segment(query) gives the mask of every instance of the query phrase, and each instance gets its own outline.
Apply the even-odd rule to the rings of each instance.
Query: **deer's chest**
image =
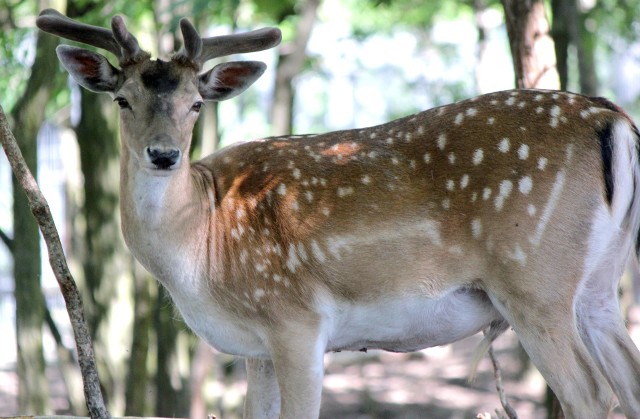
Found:
[[[246,357],[262,358],[269,355],[257,328],[245,322],[241,322],[233,314],[226,311],[213,301],[211,295],[205,290],[192,290],[175,288],[170,290],[173,301],[180,312],[187,326],[212,347],[221,352]]]

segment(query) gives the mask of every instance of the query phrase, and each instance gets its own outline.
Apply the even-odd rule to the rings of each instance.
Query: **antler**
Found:
[[[140,48],[137,40],[127,29],[122,18],[119,16],[112,17],[112,30],[104,28],[77,22],[67,17],[53,9],[45,9],[40,14],[36,20],[36,25],[43,31],[71,40],[94,46],[109,51],[117,57],[121,66],[125,66],[149,58],[149,54]]]
[[[184,46],[182,50],[176,54],[176,59],[185,59],[193,62],[200,66],[207,61],[219,57],[239,53],[243,53],[259,51],[271,48],[278,45],[281,40],[281,31],[276,28],[264,28],[244,33],[219,36],[207,38],[201,38],[193,25],[187,19],[183,18],[180,22],[180,26],[184,41]]]

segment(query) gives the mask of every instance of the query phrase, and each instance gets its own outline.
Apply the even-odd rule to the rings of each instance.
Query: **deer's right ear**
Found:
[[[97,53],[80,48],[65,45],[61,45],[56,48],[56,52],[60,61],[76,82],[89,90],[96,92],[113,92],[117,89],[120,71],[111,65],[105,57]]]

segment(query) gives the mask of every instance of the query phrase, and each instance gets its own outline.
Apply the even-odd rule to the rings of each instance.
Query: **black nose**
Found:
[[[156,166],[157,169],[166,170],[170,168],[176,164],[180,156],[180,151],[176,149],[165,149],[152,147],[148,147],[147,150],[148,155],[152,164]]]

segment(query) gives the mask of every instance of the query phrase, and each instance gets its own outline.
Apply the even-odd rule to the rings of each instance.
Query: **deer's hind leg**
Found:
[[[518,287],[518,284],[526,284],[523,278],[511,278],[509,290],[504,287],[498,287],[494,290],[487,290],[492,302],[514,329],[522,345],[560,401],[565,417],[569,418],[584,419],[588,418],[599,419],[606,418],[612,406],[613,396],[610,386],[595,362],[580,336],[575,318],[570,287],[566,287],[564,291],[550,292],[548,286]]]
[[[628,334],[620,311],[618,297],[618,279],[625,263],[617,263],[618,270],[610,265],[597,270],[586,278],[576,302],[576,313],[580,334],[588,350],[613,389],[617,396],[625,415],[630,418],[640,418],[640,353]]]

